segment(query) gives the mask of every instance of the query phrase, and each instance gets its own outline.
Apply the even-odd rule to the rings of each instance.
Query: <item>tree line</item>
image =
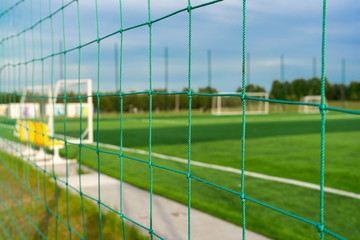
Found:
[[[301,100],[301,97],[308,95],[321,95],[321,79],[313,77],[315,78],[305,79],[301,78],[290,81],[286,81],[283,83],[278,80],[273,81],[269,95],[271,99],[295,101]],[[332,84],[326,79],[325,82],[325,92],[327,100],[341,100],[344,93],[345,100],[356,101],[360,101],[360,82],[352,81],[346,86],[338,83]],[[161,111],[168,110],[172,111],[178,107],[179,110],[184,109],[188,109],[188,98],[187,94],[179,94],[177,100],[175,95],[160,95],[154,94],[152,97],[152,110],[157,111],[157,110]],[[149,98],[149,94],[135,94],[133,95],[128,95],[123,98],[124,103],[123,107],[123,111],[127,112],[148,111],[150,106]],[[119,96],[100,97],[100,110],[107,112],[120,112],[120,105]],[[208,96],[198,96],[194,95],[192,98],[192,108],[207,111],[211,108],[213,98]],[[250,84],[246,86],[246,92],[266,92],[265,88],[259,85]],[[191,92],[204,93],[219,93],[217,89],[207,86]],[[165,92],[165,89],[157,89],[153,92]],[[242,88],[238,87],[235,92],[241,92]],[[189,90],[185,87],[181,92],[186,92]],[[97,105],[97,99],[94,97],[94,104]]]
[[[301,78],[290,81],[281,82],[278,80],[273,81],[270,93],[270,98],[274,99],[296,101],[300,100],[302,96],[311,95],[321,95],[321,79],[314,77],[315,78],[305,79]],[[350,100],[355,101],[360,100],[360,82],[352,81],[347,85],[337,83],[332,85],[326,78],[325,80],[325,95],[328,100],[342,100],[343,96],[345,100]]]
[[[273,81],[269,95],[271,99],[298,101],[304,96],[309,95],[321,95],[321,80],[318,78],[305,79],[301,78],[291,81],[280,82],[278,79]],[[186,93],[177,95],[165,94],[165,89],[157,89],[153,90],[152,99],[152,111],[165,111],[184,110],[189,108],[189,102],[187,93],[188,89],[185,88],[180,91]],[[327,100],[341,100],[344,93],[345,100],[360,101],[360,82],[352,81],[348,85],[338,84],[331,84],[326,78],[325,83],[325,92]],[[144,112],[149,111],[150,105],[149,94],[145,93],[139,94],[134,92],[129,95],[123,95],[123,112]],[[119,93],[113,93],[105,92],[100,94],[99,110],[102,112],[120,112],[121,105]],[[202,96],[192,95],[192,109],[198,109],[202,111],[210,111],[213,99],[211,96]],[[0,103],[20,102],[20,96],[16,93],[0,93]],[[246,86],[246,92],[266,92],[265,88],[259,85],[250,84]],[[208,86],[197,89],[197,91],[192,90],[193,93],[218,93],[217,89]],[[78,94],[73,92],[67,92],[67,102],[79,102]],[[93,98],[94,107],[97,108],[98,103],[98,99],[95,95]],[[63,97],[60,93],[56,103],[63,103]],[[241,92],[243,88],[239,87],[235,92]],[[87,101],[86,98],[81,98],[84,104]],[[48,103],[48,99],[44,98],[44,103]],[[33,102],[34,99],[28,99],[28,102]],[[37,97],[37,103],[42,97]]]

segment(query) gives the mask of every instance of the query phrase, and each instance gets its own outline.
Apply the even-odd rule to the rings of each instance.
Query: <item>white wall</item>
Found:
[[[80,117],[81,110],[81,106],[80,103],[67,103],[67,117]],[[83,103],[82,106],[82,117],[87,117],[89,112],[88,105],[87,103]],[[91,111],[93,111],[93,105],[91,105]]]
[[[10,103],[9,107],[9,111],[8,114],[10,118],[15,119],[26,118],[30,118],[30,119],[35,117],[39,118],[41,117],[40,112],[40,104],[38,103]]]
[[[56,104],[46,104],[45,109],[45,115],[48,116],[54,115],[55,116],[63,116],[65,111],[64,104],[60,103]],[[55,110],[53,114],[53,109]]]
[[[8,115],[8,105],[6,104],[0,104],[0,116],[4,116],[4,117]]]
[[[0,104],[0,116],[6,116],[13,119],[28,118],[30,119],[36,117],[41,119],[40,108],[40,103],[11,103],[9,104]],[[63,116],[65,112],[64,104],[60,103],[54,105],[55,109],[55,113],[53,114],[53,104],[45,104],[44,110],[45,112],[45,116],[49,116],[53,115],[56,116]],[[80,117],[80,103],[67,103],[67,117]],[[82,107],[82,117],[87,117],[89,113],[88,104],[83,102]],[[91,105],[91,111],[93,111],[93,105]]]

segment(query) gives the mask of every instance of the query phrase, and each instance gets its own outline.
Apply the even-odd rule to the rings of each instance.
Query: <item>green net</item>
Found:
[[[118,217],[120,224],[112,227],[121,229],[121,238],[130,238],[126,233],[129,224],[138,226],[151,238],[165,239],[157,230],[153,220],[154,192],[165,194],[172,186],[167,188],[162,185],[157,190],[157,171],[161,170],[167,173],[161,180],[171,182],[170,178],[185,180],[186,193],[170,197],[187,205],[187,236],[190,240],[193,226],[192,207],[206,211],[197,198],[193,200],[191,196],[199,191],[198,184],[203,183],[219,191],[226,193],[228,198],[234,198],[237,205],[241,205],[240,214],[242,220],[230,220],[242,226],[242,239],[245,239],[249,221],[247,217],[252,211],[246,207],[254,205],[269,209],[313,227],[319,232],[319,238],[324,239],[326,234],[338,239],[345,239],[340,232],[335,232],[327,228],[324,219],[325,199],[324,192],[326,111],[360,115],[359,111],[328,107],[325,103],[325,47],[326,25],[326,1],[323,2],[321,93],[321,103],[311,103],[252,97],[246,95],[245,63],[246,59],[246,0],[243,0],[242,39],[242,93],[197,93],[192,91],[192,13],[223,0],[217,0],[194,5],[189,0],[186,6],[156,18],[152,17],[152,1],[147,0],[147,21],[124,28],[122,2],[118,3],[119,22],[114,24],[116,31],[103,35],[97,0],[93,2],[95,14],[95,36],[84,36],[80,15],[82,4],[76,0],[55,3],[51,1],[22,0],[17,2],[1,1],[0,26],[0,101],[7,113],[1,116],[1,130],[0,225],[1,237],[9,239],[28,239],[34,231],[38,239],[61,238],[58,234],[63,230],[69,239],[108,239],[109,233],[105,230],[110,221],[106,209]],[[320,197],[316,222],[247,195],[245,172],[247,120],[246,101],[254,101],[318,107],[321,116],[320,173]],[[192,160],[193,120],[193,100],[197,98],[208,98],[216,96],[236,97],[242,101],[242,116],[241,131],[238,137],[241,142],[240,182],[240,190],[229,187],[225,184],[197,174],[199,164]],[[167,86],[164,92],[153,89],[153,26],[181,14],[187,14],[188,51],[187,88],[182,91],[170,92]],[[187,98],[187,106],[182,106],[187,112],[186,138],[186,168],[175,166],[159,160],[165,156],[153,152],[154,141],[159,141],[158,136],[154,137],[154,113],[159,98],[165,96],[164,109],[169,109],[169,102],[174,106],[177,98]],[[124,68],[123,60],[126,49],[124,38],[127,34],[142,28],[148,28],[147,40],[148,74],[146,91],[125,92]],[[139,133],[139,140],[146,136],[147,151],[134,151],[124,146],[128,138],[124,126],[133,96],[146,96],[147,130]],[[147,184],[137,184],[149,191],[149,222],[145,225],[132,218],[124,209],[123,181],[137,183],[136,176],[146,178]],[[112,93],[101,93],[100,88],[102,78],[104,42],[113,36],[118,36],[120,64],[116,81],[119,88]],[[115,117],[120,130],[116,140],[117,150],[112,149],[101,142],[104,127],[100,112],[109,97],[118,103],[119,116]],[[86,164],[97,172],[97,198],[81,190],[85,182],[78,176],[78,187],[70,185],[72,158],[77,158],[76,170],[80,177]],[[101,173],[118,176],[120,201],[117,209],[109,205],[103,200]],[[87,92],[80,86],[84,83],[82,65],[84,58],[89,58],[88,51],[90,49],[97,76],[94,92]],[[65,161],[61,176],[57,171],[57,146],[63,147],[60,153]],[[125,173],[130,162],[148,167],[130,175]],[[88,202],[98,207],[93,218],[87,219]],[[83,136],[93,132],[92,125],[94,119],[95,142],[89,144]],[[86,103],[94,97],[96,115],[93,119],[90,113],[92,106]],[[77,63],[76,75],[70,73],[68,62]],[[70,13],[77,17],[71,26],[65,20]],[[114,160],[115,165],[109,168],[103,167],[108,158]],[[72,219],[74,207],[81,212],[79,219]],[[61,72],[62,86],[58,87],[56,72]],[[56,64],[61,56],[64,66],[56,70]],[[66,118],[72,111],[77,112],[76,119]],[[250,229],[262,231],[254,223],[250,221]],[[99,229],[95,238],[89,228]],[[77,36],[75,42],[68,38],[69,34]],[[60,50],[56,51],[58,39],[60,42]],[[171,158],[180,162],[185,159]],[[51,217],[55,223],[52,228]],[[169,52],[166,47],[166,59]],[[91,121],[85,121],[90,116]],[[46,221],[41,221],[45,215]]]

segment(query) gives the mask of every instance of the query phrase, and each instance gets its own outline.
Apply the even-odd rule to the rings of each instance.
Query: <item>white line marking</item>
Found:
[[[289,184],[316,190],[321,190],[319,185],[301,181],[267,175],[259,173],[247,171],[244,171],[245,175],[261,179]],[[228,167],[212,164],[205,163],[191,160],[191,165],[213,169],[239,174],[241,174],[241,170],[239,169]],[[351,192],[336,189],[328,187],[324,187],[325,192],[347,197],[358,199],[360,199],[360,194],[358,194]],[[152,156],[162,159],[169,160],[181,163],[187,164],[188,160],[186,159],[175,157],[157,153],[152,152]],[[148,151],[123,147],[124,151],[136,153],[144,155],[148,155],[149,153]],[[119,146],[112,145],[103,143],[99,143],[99,146],[105,147],[113,149],[120,150]]]
[[[182,120],[172,121],[174,120],[157,119],[152,119],[152,122],[158,124],[162,124],[179,125],[183,125],[181,124],[186,123],[186,121]],[[128,118],[124,121],[133,121],[144,122],[148,123],[149,121],[149,119],[147,118],[140,118],[142,119],[134,118]]]

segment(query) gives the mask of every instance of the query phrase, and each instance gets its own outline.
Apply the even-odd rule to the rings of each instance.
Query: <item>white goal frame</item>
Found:
[[[87,118],[88,122],[87,127],[83,133],[82,132],[81,139],[82,143],[89,144],[93,143],[93,109],[92,86],[92,79],[67,79],[65,80],[63,79],[58,81],[54,86],[54,90],[50,85],[38,86],[29,86],[23,89],[22,98],[21,96],[20,104],[25,104],[26,96],[27,92],[33,90],[31,89],[38,90],[42,90],[47,93],[49,97],[48,100],[48,104],[51,106],[56,106],[57,102],[57,98],[61,89],[64,89],[65,85],[67,87],[82,85],[86,85],[86,94],[87,102],[82,104],[82,106],[88,106],[88,111]],[[51,110],[49,115],[47,124],[49,131],[49,136],[54,136],[55,132],[54,125],[54,118],[53,109],[54,108],[50,107]],[[80,142],[80,139],[73,138],[69,138],[69,142],[78,143]],[[45,111],[46,107],[44,105],[44,110],[43,114],[45,115]]]
[[[227,92],[218,93],[224,95],[214,96],[212,97],[212,101],[211,114],[214,115],[242,115],[244,111],[222,111],[221,100],[222,97],[231,97],[231,94],[239,94],[241,93]],[[261,106],[262,103],[263,105],[263,110],[259,109],[255,110],[246,110],[246,114],[268,114],[269,112],[269,102],[267,101],[258,101],[261,102],[259,106]],[[266,92],[246,92],[246,96],[252,97],[256,97],[260,98],[269,99],[269,94]]]
[[[298,112],[301,113],[319,113],[319,109],[317,106],[303,105],[299,105]],[[314,103],[321,104],[321,95],[308,95],[301,98],[300,101],[306,103]],[[326,104],[326,100],[325,98],[325,102]]]

